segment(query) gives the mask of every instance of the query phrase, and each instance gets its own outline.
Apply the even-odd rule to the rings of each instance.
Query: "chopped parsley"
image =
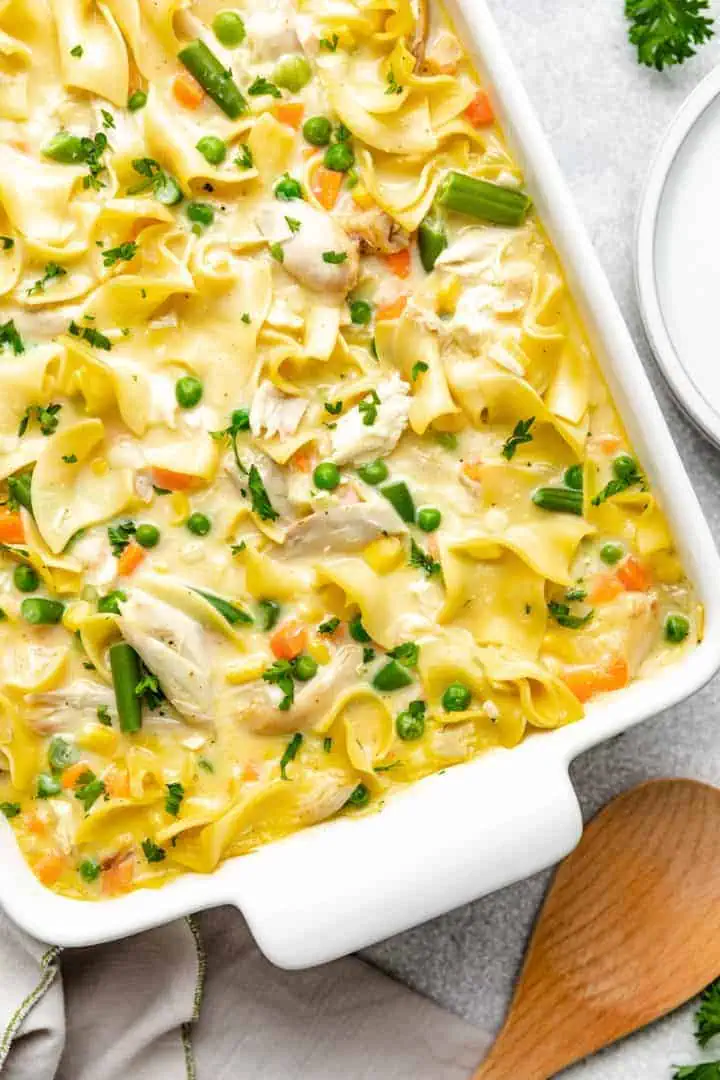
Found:
[[[17,355],[24,353],[25,347],[21,337],[15,326],[14,321],[11,319],[0,326],[0,352],[7,346],[12,349],[13,353]]]
[[[569,602],[576,601],[581,601],[587,598],[587,590],[582,586],[575,586],[568,590],[565,596],[565,600]]]
[[[635,461],[627,455],[622,455],[613,465],[615,475],[606,485],[592,500],[592,506],[598,506],[608,499],[627,490],[634,485],[641,485],[644,489],[645,481]],[[618,462],[622,462],[622,467],[619,467]]]
[[[340,620],[339,617],[333,617],[321,623],[318,627],[318,633],[326,635],[332,634],[340,624]]]
[[[586,614],[581,616],[572,614],[568,604],[551,600],[548,603],[548,610],[550,615],[560,626],[570,629],[580,629],[590,622],[594,614],[593,610],[588,611]]]
[[[510,461],[515,455],[518,446],[531,442],[534,437],[530,433],[530,429],[536,420],[534,416],[526,420],[521,420],[517,422],[512,434],[505,442],[502,449],[502,453],[506,460]]]
[[[261,520],[274,521],[280,516],[272,505],[261,476],[256,466],[252,465],[248,474],[248,485],[252,502],[252,510],[259,516]]]
[[[323,749],[325,753],[329,753],[332,749],[333,741],[331,737],[325,737],[323,740]]]
[[[103,126],[107,129],[115,129],[115,123],[114,119],[112,115],[109,111],[105,109],[101,109],[101,113],[103,120]]]
[[[108,536],[112,553],[114,556],[118,557],[122,555],[136,531],[136,527],[133,521],[127,520],[115,526],[108,526]]]
[[[139,158],[132,161],[133,170],[142,178],[136,185],[128,188],[127,194],[132,196],[146,193],[151,191],[156,199],[165,205],[175,205],[183,199],[182,191],[174,177],[165,171],[157,161],[151,158]]]
[[[441,571],[441,566],[439,562],[435,560],[418,545],[414,539],[411,539],[411,548],[409,560],[409,566],[416,568],[421,569],[430,577],[440,573]]]
[[[137,244],[133,241],[128,241],[120,245],[106,250],[102,253],[104,267],[108,268],[113,266],[120,261],[128,261],[134,258],[137,253]]]
[[[154,863],[163,861],[166,857],[166,851],[155,843],[151,838],[147,838],[142,841],[141,847],[146,859],[148,863]]]
[[[77,456],[74,454],[67,455],[63,455],[61,460],[65,463],[70,464],[77,463]]]
[[[0,246],[3,251],[10,251],[14,249],[15,244],[15,240],[8,236],[0,236]]]
[[[436,442],[446,450],[449,451],[453,451],[457,449],[458,445],[458,437],[455,433],[449,432],[434,432]]]
[[[269,253],[274,260],[282,264],[284,261],[284,252],[282,246],[279,242],[274,242],[269,245]]]
[[[31,422],[36,421],[40,428],[41,433],[46,436],[52,435],[58,427],[61,404],[53,403],[46,406],[32,405],[27,407],[20,421],[18,429],[18,436],[22,437],[26,432]]]
[[[94,137],[85,137],[80,140],[82,159],[88,166],[89,173],[83,180],[83,185],[86,190],[91,189],[99,191],[107,185],[99,178],[106,168],[102,161],[102,156],[108,146],[107,136],[102,132],[97,132]]]
[[[213,774],[215,771],[213,764],[206,758],[199,758],[198,761],[198,766],[208,773]]]
[[[88,813],[91,808],[100,796],[106,793],[105,785],[103,781],[96,776],[90,769],[80,775],[75,788],[75,796],[83,805],[85,812]]]
[[[280,688],[284,696],[277,708],[282,711],[289,711],[294,701],[294,686],[292,666],[288,660],[276,660],[270,668],[264,672],[262,676],[263,680]]]
[[[380,403],[380,399],[376,390],[372,389],[366,398],[361,401],[358,406],[358,410],[363,417],[363,424],[366,426],[371,426],[376,422],[378,409],[377,408]]]
[[[86,326],[80,327],[75,321],[71,321],[68,331],[72,336],[78,337],[88,342],[93,347],[108,351],[112,350],[112,344],[109,338],[93,327]]]
[[[102,705],[97,707],[97,718],[99,723],[105,726],[112,726],[112,722],[108,706]]]
[[[282,756],[280,763],[280,772],[283,780],[289,780],[286,771],[287,766],[294,760],[303,742],[303,735],[298,732],[293,735]]]
[[[363,649],[363,664],[369,664],[375,657],[375,649],[366,645]]]
[[[327,402],[324,404],[324,408],[329,414],[334,416],[339,415],[342,411],[344,403],[340,400],[333,403],[331,402]]]
[[[134,692],[136,697],[141,698],[144,704],[152,711],[159,707],[165,700],[165,695],[161,688],[157,677],[148,671],[146,671],[140,681],[136,684]]]
[[[393,69],[392,68],[388,71],[387,80],[387,87],[385,91],[385,95],[392,95],[401,94],[404,88],[397,82]]]
[[[260,96],[269,95],[278,99],[282,96],[279,88],[274,84],[261,76],[257,76],[246,92],[251,96]]]
[[[11,802],[0,802],[0,811],[4,814],[7,819],[13,818],[20,814],[21,810],[20,804]]]
[[[77,43],[70,51],[70,55],[76,58],[82,58],[84,51],[83,46]]]
[[[330,38],[321,38],[319,41],[319,47],[327,51],[334,53],[337,49],[339,42],[339,37],[337,33],[333,33]]]
[[[184,797],[184,788],[181,782],[173,782],[166,785],[167,793],[165,803],[165,809],[167,813],[173,816],[177,816],[179,812],[182,801]]]
[[[415,382],[421,374],[427,372],[429,369],[429,365],[423,361],[417,361],[413,366],[411,372],[411,381]]]
[[[289,228],[294,235],[300,230],[301,226],[301,222],[296,219],[286,216],[285,220]]]
[[[247,144],[240,144],[241,153],[234,159],[234,162],[238,167],[246,169],[252,168],[254,164],[252,152],[250,148]]]
[[[347,259],[347,252],[326,251],[322,253],[322,258],[325,263],[338,265],[344,263]]]
[[[695,1015],[696,1037],[700,1046],[704,1048],[712,1038],[720,1034],[720,978],[706,988],[701,997],[699,1007]]]
[[[420,646],[413,642],[406,642],[388,651],[387,655],[398,661],[407,667],[416,667],[419,658]]]

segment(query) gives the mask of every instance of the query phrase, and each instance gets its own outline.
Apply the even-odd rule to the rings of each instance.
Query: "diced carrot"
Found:
[[[79,779],[83,774],[88,772],[90,767],[86,762],[81,761],[67,767],[62,774],[61,784],[64,789],[73,789],[76,785]]]
[[[29,811],[24,816],[24,820],[27,831],[35,835],[40,836],[44,835],[47,831],[47,823],[34,811]]]
[[[588,598],[591,603],[596,604],[601,604],[610,602],[614,599],[623,591],[623,587],[616,574],[603,574],[597,576],[593,581],[590,588]]]
[[[25,540],[24,527],[20,513],[16,511],[10,511],[4,508],[0,508],[0,541],[7,544],[12,544],[23,543]]]
[[[389,320],[397,318],[402,314],[407,302],[407,296],[401,295],[396,300],[389,303],[379,305],[376,309],[376,320],[379,321]]]
[[[410,249],[408,247],[395,252],[383,256],[383,260],[388,268],[397,276],[404,279],[408,277],[410,273],[411,265]]]
[[[465,116],[474,127],[478,127],[488,125],[493,123],[495,119],[495,115],[489,98],[486,92],[481,90],[476,95],[470,104],[464,111]]]
[[[67,865],[67,860],[62,854],[55,852],[49,852],[44,855],[35,863],[33,868],[36,876],[45,885],[49,886],[57,882],[63,871]]]
[[[608,455],[616,453],[623,445],[622,440],[619,436],[612,434],[600,434],[592,437],[591,441],[592,447],[599,449],[603,453]]]
[[[135,860],[133,854],[124,854],[113,859],[102,871],[102,889],[103,893],[110,895],[125,891],[131,886],[134,874]]]
[[[566,670],[561,677],[573,694],[583,703],[599,693],[604,693],[620,689],[626,686],[629,680],[629,672],[627,661],[622,657],[615,657],[604,667],[597,667],[593,665],[585,665]]]
[[[311,158],[318,152],[316,147],[307,147],[302,150],[301,155],[303,159],[307,161]]]
[[[133,540],[131,540],[118,559],[117,570],[119,576],[128,576],[136,569],[145,558],[147,553],[143,547]]]
[[[244,767],[241,776],[241,780],[245,782],[255,781],[259,776],[259,772],[256,764],[252,762],[247,762]]]
[[[634,591],[645,592],[650,588],[651,578],[646,566],[639,560],[630,554],[619,566],[616,572],[616,576],[627,591]]]
[[[174,491],[186,491],[198,485],[198,479],[193,475],[158,467],[154,467],[151,471],[153,484],[157,487]]]
[[[130,793],[128,770],[115,766],[111,766],[103,776],[103,780],[106,792],[113,798],[123,798],[128,797]]]
[[[297,130],[300,126],[302,122],[304,114],[304,104],[297,102],[287,102],[273,106],[271,111],[278,122],[289,126]]]
[[[189,75],[183,74],[178,74],[173,81],[173,94],[177,102],[182,106],[188,109],[195,110],[200,106],[204,98],[204,93],[198,82]]]
[[[291,465],[300,472],[309,473],[312,467],[313,457],[307,449],[301,448],[291,457]]]
[[[483,462],[479,459],[465,461],[462,467],[462,470],[465,476],[472,481],[477,482],[481,482],[483,477]]]
[[[312,192],[322,207],[327,210],[331,210],[335,206],[342,184],[344,174],[320,166],[314,172],[311,183]]]
[[[308,638],[308,632],[306,627],[294,620],[288,620],[280,626],[270,639],[270,646],[273,653],[278,659],[292,660],[306,649]]]

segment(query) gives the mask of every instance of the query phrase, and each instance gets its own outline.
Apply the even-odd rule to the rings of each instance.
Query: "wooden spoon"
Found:
[[[616,798],[590,822],[577,849],[560,866],[541,910],[506,1022],[489,1056],[474,1075],[474,1080],[548,1080],[567,1066],[659,1018],[691,998],[720,974],[720,789],[686,779],[650,781]]]

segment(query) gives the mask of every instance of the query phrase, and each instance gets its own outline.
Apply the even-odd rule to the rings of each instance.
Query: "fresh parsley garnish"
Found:
[[[117,524],[117,526],[109,526],[107,531],[112,553],[115,557],[120,557],[128,545],[132,537],[136,531],[135,523],[129,520]]]
[[[592,506],[598,506],[608,499],[627,490],[636,485],[644,485],[645,481],[643,476],[635,464],[620,477],[615,476],[605,486],[592,500]]]
[[[262,478],[256,466],[252,465],[248,474],[248,487],[250,492],[253,512],[257,514],[261,520],[268,521],[275,521],[279,516],[278,512],[273,508]]]
[[[269,95],[278,99],[282,96],[279,88],[274,84],[261,76],[257,76],[246,92],[251,96],[258,96]]]
[[[129,188],[127,194],[133,196],[151,191],[158,200],[165,205],[174,205],[182,200],[182,192],[175,178],[164,170],[156,160],[149,158],[139,158],[132,161],[133,170],[143,178],[135,185]]]
[[[337,33],[333,33],[330,38],[321,38],[319,41],[319,47],[327,51],[334,53],[337,49],[339,42],[339,37]]]
[[[387,87],[385,91],[385,95],[394,95],[403,93],[403,88],[397,81],[393,69],[391,68],[388,73],[387,78]]]
[[[108,351],[112,350],[112,344],[109,338],[93,327],[87,326],[80,327],[75,321],[71,321],[67,331],[73,336],[78,337],[86,341],[93,347]]]
[[[413,642],[406,642],[388,651],[387,655],[398,661],[407,667],[416,667],[419,658],[420,646]]]
[[[322,253],[322,258],[325,263],[332,264],[343,264],[347,259],[347,252],[326,251]]]
[[[45,266],[43,276],[39,279],[30,287],[26,291],[28,296],[38,295],[45,292],[45,286],[51,281],[67,274],[67,270],[56,262],[48,262]]]
[[[108,268],[113,266],[120,261],[128,261],[134,258],[137,253],[137,244],[133,241],[128,241],[118,246],[105,250],[102,254],[104,267]]]
[[[103,126],[107,129],[115,129],[115,123],[114,119],[112,115],[109,111],[105,109],[101,109],[101,113],[103,120]]]
[[[505,442],[502,449],[502,453],[506,460],[510,461],[514,456],[518,446],[531,442],[533,438],[530,430],[535,421],[534,416],[526,420],[521,420],[517,422],[512,434]]]
[[[720,1034],[720,979],[713,982],[703,993],[700,1001],[700,1005],[695,1015],[696,1038],[700,1046],[704,1048],[712,1038]]]
[[[435,560],[418,545],[414,539],[411,539],[411,548],[409,560],[409,566],[416,568],[421,569],[430,577],[440,573],[441,569],[441,564]]]
[[[374,649],[366,645],[363,649],[363,664],[368,664],[374,659],[376,654]]]
[[[294,701],[294,685],[292,665],[288,660],[276,660],[270,668],[264,672],[262,677],[264,681],[279,686],[284,696],[278,705],[278,709],[282,711],[289,711]]]
[[[77,456],[74,454],[62,455],[62,461],[67,464],[77,463]]]
[[[0,811],[4,814],[7,819],[11,819],[20,814],[21,810],[20,804],[11,802],[0,802]]]
[[[453,451],[457,449],[458,445],[458,436],[454,433],[437,431],[439,432],[434,432],[436,442],[446,450],[449,451]]]
[[[0,246],[3,251],[10,251],[14,249],[15,244],[15,240],[8,236],[0,236]]]
[[[701,45],[711,38],[714,32],[714,22],[705,13],[709,11],[709,0],[626,0],[625,13],[630,24],[629,35],[631,43],[637,47],[638,62],[661,71],[666,67],[682,63],[695,54],[695,46]]]
[[[427,372],[429,369],[429,365],[424,361],[417,361],[413,366],[411,372],[411,381],[415,382],[421,374]]]
[[[94,137],[83,137],[80,141],[80,151],[81,159],[88,167],[89,173],[83,180],[84,189],[92,189],[98,191],[106,186],[99,176],[105,171],[105,166],[102,161],[102,156],[109,145],[107,137],[103,132],[97,132]]]
[[[342,411],[344,402],[342,400],[334,402],[326,402],[324,405],[324,410],[328,412],[329,414],[334,416],[339,415]]]
[[[83,46],[77,43],[70,51],[70,55],[76,58],[82,58],[84,51]]]
[[[244,143],[239,145],[241,152],[234,160],[234,162],[238,167],[247,169],[252,168],[254,164],[252,152],[250,148],[247,144]]]
[[[333,617],[321,623],[318,627],[318,633],[326,635],[332,634],[340,624],[340,620],[339,617]]]
[[[166,785],[167,793],[165,803],[165,809],[167,813],[173,816],[177,816],[184,796],[184,788],[182,783],[177,782],[173,782]]]
[[[162,862],[166,857],[166,851],[155,843],[151,838],[147,838],[142,841],[141,847],[146,859],[149,863]]]
[[[376,390],[372,389],[366,398],[361,401],[358,406],[358,410],[363,417],[363,424],[366,426],[371,426],[376,422],[378,407],[380,400]]]
[[[323,740],[323,749],[325,753],[329,753],[332,749],[333,741],[331,737],[325,737]]]
[[[568,604],[551,600],[547,604],[549,613],[561,627],[572,629],[578,629],[583,627],[590,622],[594,614],[593,610],[588,611],[586,614],[581,616],[572,614]]]
[[[15,326],[14,321],[11,319],[0,326],[0,352],[7,346],[12,349],[13,353],[17,355],[24,353],[25,347],[21,337]]]
[[[146,670],[140,681],[136,684],[134,692],[136,697],[141,698],[144,704],[152,711],[159,707],[166,699],[158,680],[156,676]]]
[[[286,768],[295,758],[303,742],[303,735],[298,732],[293,735],[282,756],[280,763],[280,771],[282,779],[289,780],[289,778],[286,774]]]
[[[587,591],[585,587],[581,586],[575,586],[568,590],[565,596],[565,600],[569,602],[576,601],[581,601],[587,598]]]
[[[108,706],[102,705],[97,707],[97,716],[98,722],[105,726],[112,726],[112,722]]]
[[[46,436],[52,435],[57,428],[59,421],[59,415],[62,405],[54,402],[46,406],[28,405],[20,421],[18,429],[18,436],[22,437],[26,432],[31,422],[36,421],[40,428],[41,433]]]
[[[83,805],[85,812],[88,812],[100,796],[105,794],[105,783],[95,775],[90,769],[80,775],[75,788],[75,796]]]
[[[296,219],[286,216],[285,220],[289,228],[294,235],[300,230],[301,226],[301,222]]]

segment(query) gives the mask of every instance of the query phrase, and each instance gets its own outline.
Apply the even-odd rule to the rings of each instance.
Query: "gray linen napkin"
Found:
[[[175,1080],[280,1080],[290,1076],[310,1080],[465,1080],[490,1044],[490,1037],[353,956],[306,972],[285,972],[273,967],[256,948],[238,911],[226,907],[121,941],[91,948],[60,951],[29,938],[0,916],[0,1072],[10,1080]]]

